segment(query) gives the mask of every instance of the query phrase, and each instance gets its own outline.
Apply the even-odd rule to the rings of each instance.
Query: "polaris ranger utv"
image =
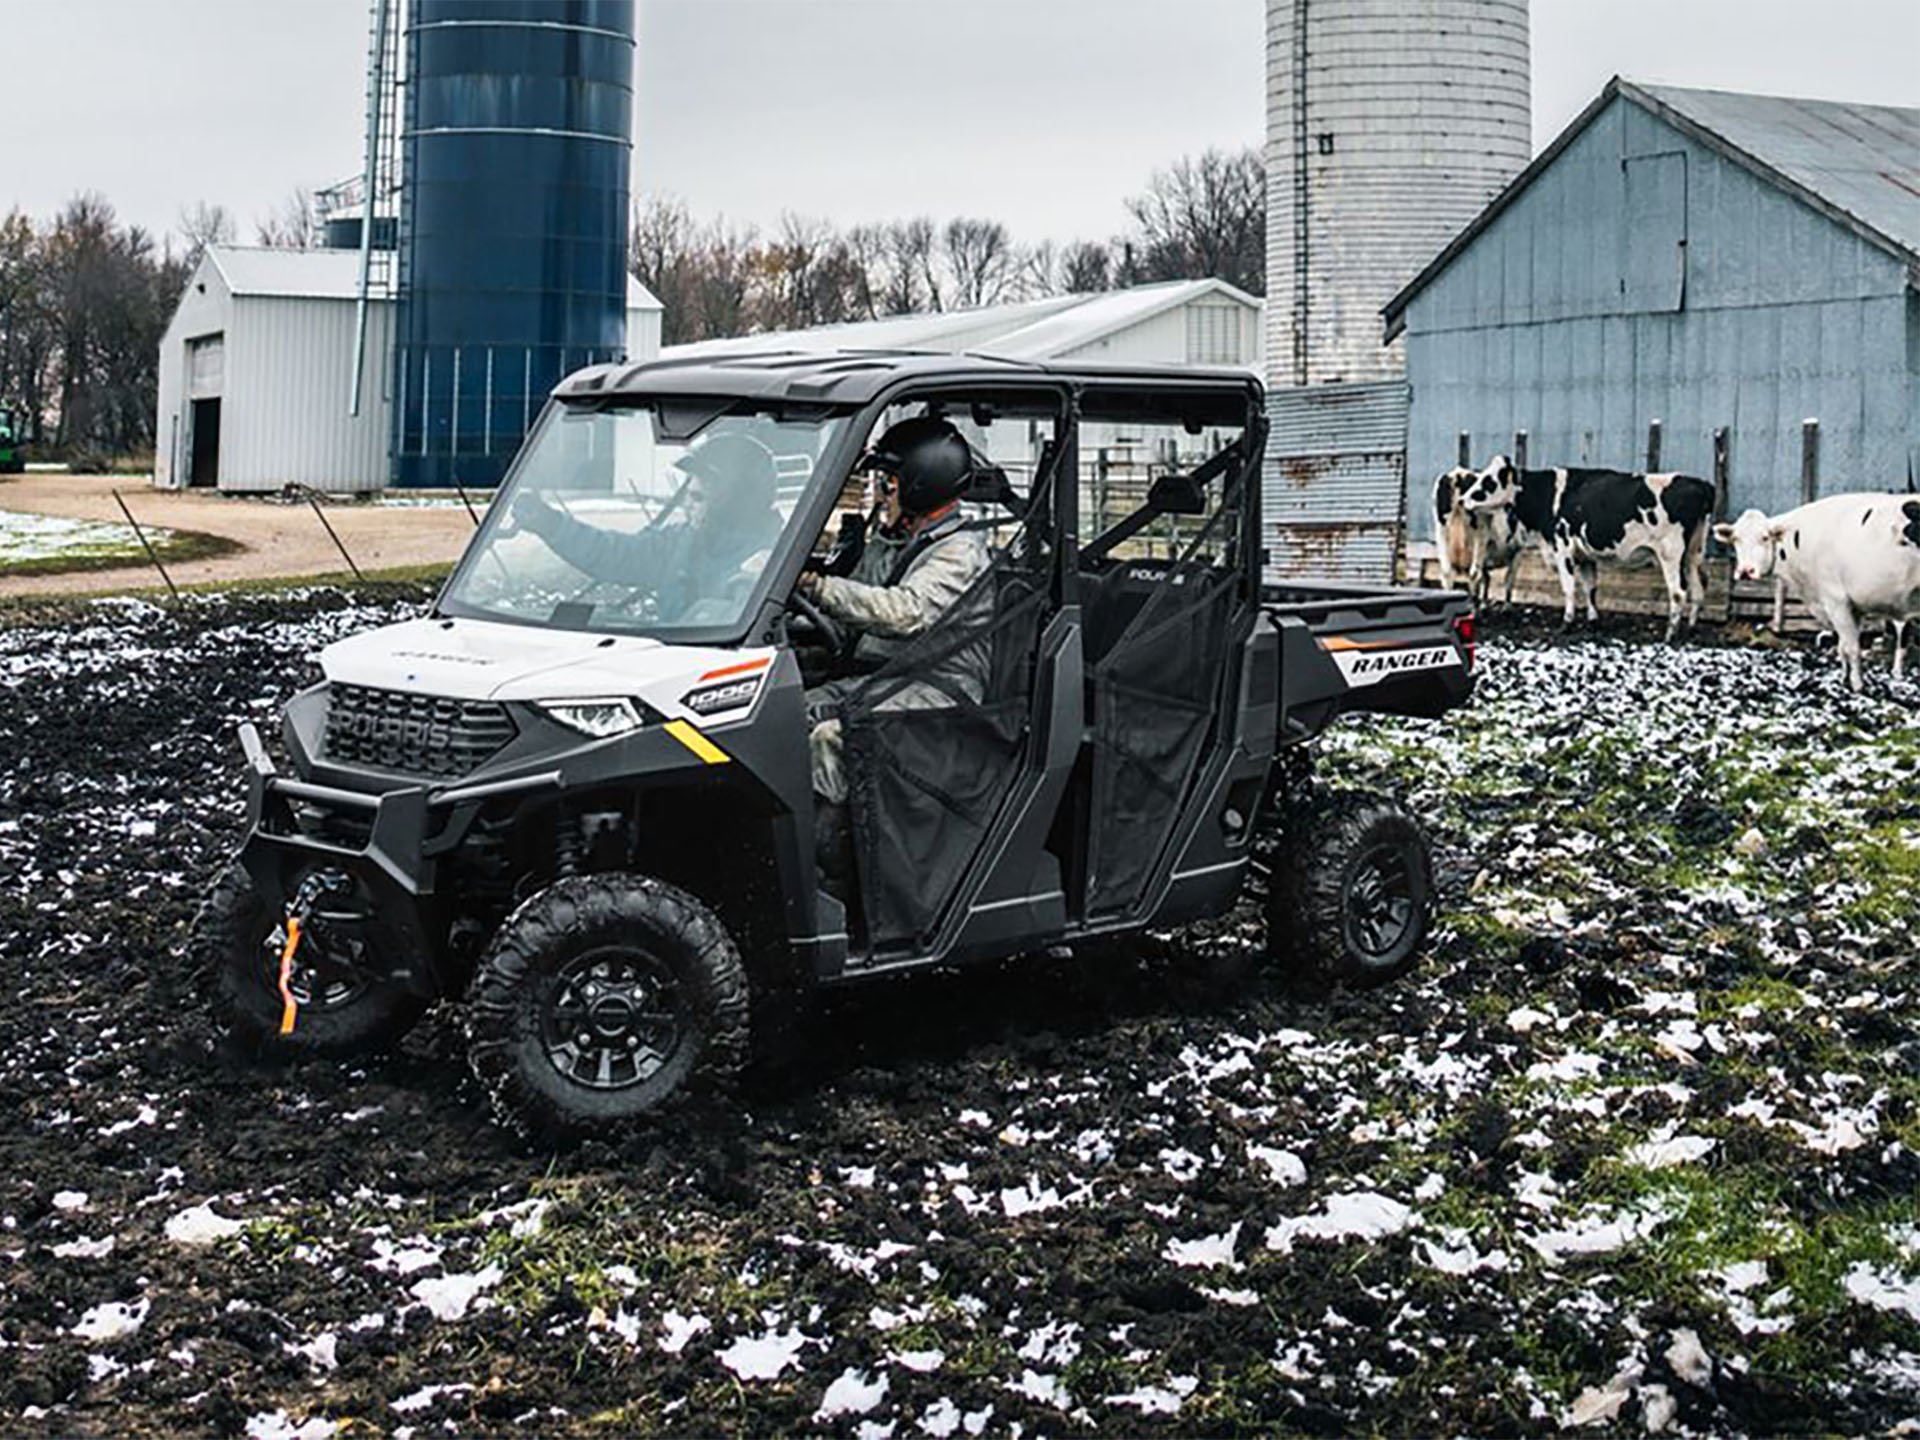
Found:
[[[586,369],[560,384],[430,614],[331,644],[320,656],[324,679],[284,709],[284,774],[250,725],[239,730],[247,762],[248,834],[236,865],[205,906],[196,936],[233,1034],[265,1055],[351,1054],[395,1042],[436,999],[464,999],[471,1064],[504,1121],[535,1136],[575,1134],[649,1115],[688,1091],[722,1084],[745,1060],[752,1031],[818,988],[1217,916],[1234,904],[1276,815],[1293,815],[1273,857],[1270,949],[1333,980],[1374,983],[1403,969],[1423,939],[1432,884],[1427,844],[1416,820],[1388,800],[1348,795],[1303,814],[1288,754],[1348,711],[1440,715],[1470,693],[1474,621],[1462,594],[1262,584],[1259,513],[1265,396],[1244,373],[1036,366],[972,356],[770,354]],[[841,570],[861,528],[845,514],[871,436],[920,414],[952,420],[975,450],[965,512],[990,538],[991,563],[963,601],[856,684],[843,712],[853,873],[830,887],[816,851],[805,688],[858,668],[849,636],[796,585],[805,569]],[[888,703],[969,646],[985,681],[941,705]],[[576,542],[559,546],[529,516],[564,512]],[[728,486],[761,486],[749,504],[727,503]]]

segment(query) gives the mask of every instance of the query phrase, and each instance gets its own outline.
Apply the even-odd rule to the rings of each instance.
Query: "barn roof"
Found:
[[[1388,341],[1400,333],[1407,305],[1499,216],[1616,97],[1627,99],[1914,268],[1920,284],[1920,110],[1634,83],[1618,77],[1384,308]]]
[[[1010,359],[1037,361],[1059,357],[1189,302],[1216,296],[1257,310],[1261,302],[1223,280],[1205,279],[1162,282],[1108,292],[1069,295],[965,310],[903,316],[667,346],[662,358],[697,358],[778,351],[896,350],[953,353],[972,351]]]
[[[300,250],[266,247],[214,246],[205,252],[234,296],[352,300],[358,296],[359,254],[358,249],[324,249]],[[639,281],[629,276],[626,303],[627,310],[659,310],[662,305]]]

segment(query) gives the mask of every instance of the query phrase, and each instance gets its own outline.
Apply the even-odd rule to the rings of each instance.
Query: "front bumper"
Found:
[[[389,974],[423,994],[438,996],[448,990],[450,978],[442,941],[447,929],[446,899],[437,886],[439,859],[460,846],[487,801],[562,787],[564,777],[556,770],[474,785],[407,785],[375,794],[297,780],[278,774],[253,724],[243,722],[238,732],[247,767],[247,837],[238,859],[268,904],[282,906],[292,898],[304,873],[322,864],[341,869],[364,884],[400,950]],[[334,814],[363,817],[364,823],[352,827],[353,841],[324,838],[303,827],[294,809],[303,804]]]

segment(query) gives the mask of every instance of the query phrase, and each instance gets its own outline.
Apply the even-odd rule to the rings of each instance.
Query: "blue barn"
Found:
[[[1519,446],[1532,466],[1579,464],[1680,470],[1720,481],[1728,510],[1789,508],[1819,493],[1920,485],[1920,111],[1635,84],[1618,78],[1384,309],[1387,340],[1404,333],[1411,397],[1407,449],[1409,539],[1431,540],[1430,479],[1468,454],[1474,466]]]

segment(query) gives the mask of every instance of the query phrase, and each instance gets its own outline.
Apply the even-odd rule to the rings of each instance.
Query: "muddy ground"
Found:
[[[319,642],[405,613],[417,596],[89,604],[0,629],[0,1342],[0,1429],[65,1434],[820,1433],[857,1436],[1615,1431],[1910,1433],[1920,1429],[1920,779],[1920,690],[1876,674],[1864,699],[1839,689],[1833,659],[1804,650],[1661,645],[1638,627],[1564,643],[1542,628],[1489,626],[1476,705],[1443,723],[1346,724],[1323,745],[1323,775],[1399,791],[1429,820],[1443,854],[1441,924],[1415,976],[1376,994],[1315,995],[1269,967],[1221,980],[1263,950],[1257,910],[1125,953],[1008,963],[839,999],[794,1070],[754,1078],[736,1109],[557,1158],[517,1152],[478,1108],[449,1018],[433,1015],[391,1064],[259,1072],[222,1064],[176,950],[199,893],[238,835],[236,720],[269,718]]]

